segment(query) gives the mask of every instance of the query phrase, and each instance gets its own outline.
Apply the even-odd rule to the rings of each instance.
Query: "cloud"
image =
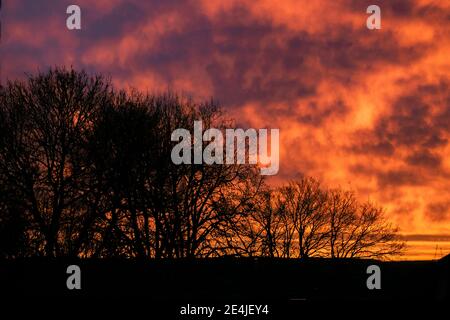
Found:
[[[426,210],[426,214],[432,221],[441,222],[447,221],[450,216],[450,201],[441,201],[437,202],[430,202],[427,206]]]
[[[82,31],[70,31],[65,28],[66,8],[71,1],[41,0],[5,1],[2,11],[2,80],[24,77],[24,72],[34,72],[56,65],[72,65],[77,68],[110,76],[118,88],[132,86],[143,90],[156,91],[170,88],[200,99],[214,97],[238,124],[244,126],[281,128],[281,165],[279,175],[272,180],[277,183],[304,175],[317,177],[331,186],[354,188],[363,199],[369,197],[383,204],[393,220],[399,223],[402,230],[419,233],[434,230],[450,232],[449,207],[436,205],[443,202],[441,190],[450,190],[450,128],[450,62],[448,58],[450,51],[450,6],[444,1],[421,0],[407,1],[400,0],[380,1],[382,12],[382,30],[370,31],[365,27],[367,6],[373,3],[365,0],[309,1],[305,0],[261,1],[214,0],[194,1],[82,0],[76,1],[82,10]],[[442,221],[447,222],[447,229],[442,230]]]

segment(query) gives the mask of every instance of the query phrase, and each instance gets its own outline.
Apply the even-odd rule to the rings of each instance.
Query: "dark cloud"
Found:
[[[91,9],[89,7],[82,11],[83,15],[83,21],[85,24],[85,38],[95,41],[95,39],[102,41],[119,37],[125,35],[126,33],[138,27],[142,21],[146,21],[149,19],[153,19],[157,13],[153,11],[146,12],[145,10],[141,10],[138,5],[131,2],[127,2],[114,7],[111,11],[106,14],[102,14]]]
[[[424,185],[428,182],[428,178],[424,176],[420,172],[409,169],[401,169],[397,170],[391,169],[384,172],[377,172],[377,177],[380,188],[390,187],[394,186],[395,187],[408,185],[406,186],[415,186]]]
[[[426,150],[421,153],[414,153],[411,155],[407,157],[406,162],[414,166],[418,166],[427,167],[433,169],[437,169],[441,166],[442,162],[442,158],[440,156],[433,154],[430,151]]]
[[[336,100],[333,104],[329,104],[322,106],[319,108],[317,103],[315,101],[306,104],[298,110],[299,116],[296,118],[298,122],[306,125],[310,125],[316,127],[322,125],[324,120],[331,118],[339,118],[345,115],[349,111],[349,107],[341,100]],[[290,116],[287,113],[286,116]]]
[[[368,132],[367,130],[357,130],[359,131],[354,135],[360,138],[354,138],[356,140],[351,147],[346,149],[351,152],[362,155],[367,155],[388,157],[393,156],[395,151],[395,147],[391,142],[384,139],[376,140],[371,137],[372,132]]]
[[[427,217],[431,220],[434,221],[444,221],[450,217],[450,201],[442,201],[438,202],[432,202],[428,204],[425,212]]]

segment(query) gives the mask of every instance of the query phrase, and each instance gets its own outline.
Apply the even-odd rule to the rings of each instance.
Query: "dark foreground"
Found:
[[[334,300],[393,300],[450,301],[450,258],[438,261],[394,262],[382,262],[371,260],[344,260],[312,259],[307,261],[276,259],[240,259],[223,258],[215,259],[149,261],[117,260],[58,260],[36,259],[8,261],[0,261],[0,291],[10,297],[38,296],[81,297],[144,297],[150,301],[203,302],[213,303],[227,301],[311,301]],[[370,275],[366,273],[368,265],[379,265],[381,272],[381,290],[368,290],[366,283],[367,279]],[[67,266],[77,264],[81,271],[81,290],[68,290],[66,283],[68,277]]]

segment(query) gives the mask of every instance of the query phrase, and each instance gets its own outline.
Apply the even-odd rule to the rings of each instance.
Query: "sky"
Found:
[[[226,0],[184,0],[145,1],[133,0],[4,0],[1,9],[0,80],[24,78],[25,74],[63,65],[109,76],[117,88],[137,88],[144,91],[155,92],[170,89],[199,100],[213,97],[240,126],[258,128],[280,128],[280,172],[270,180],[275,185],[306,175],[319,179],[327,186],[354,190],[360,199],[374,201],[386,208],[386,214],[410,243],[407,258],[432,258],[450,251],[450,0],[336,0],[332,1],[290,0]],[[81,9],[81,30],[67,30],[66,25],[66,7],[76,3]],[[381,9],[381,30],[368,30],[366,7],[376,3]]]

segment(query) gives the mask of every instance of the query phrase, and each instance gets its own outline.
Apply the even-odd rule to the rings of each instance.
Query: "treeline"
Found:
[[[13,81],[0,88],[0,256],[8,258],[39,256],[168,258],[221,256],[225,255],[283,257],[372,257],[383,258],[401,253],[404,244],[396,239],[396,230],[384,218],[382,209],[371,203],[359,203],[352,192],[323,189],[315,179],[306,178],[279,188],[270,188],[259,174],[259,169],[252,165],[208,165],[202,164],[176,165],[171,162],[171,150],[175,143],[170,140],[172,131],[178,128],[192,129],[194,120],[203,120],[204,130],[212,127],[225,129],[234,127],[212,100],[199,104],[172,94],[145,94],[138,92],[115,91],[106,78],[57,67],[45,73],[30,76],[24,81]]]

